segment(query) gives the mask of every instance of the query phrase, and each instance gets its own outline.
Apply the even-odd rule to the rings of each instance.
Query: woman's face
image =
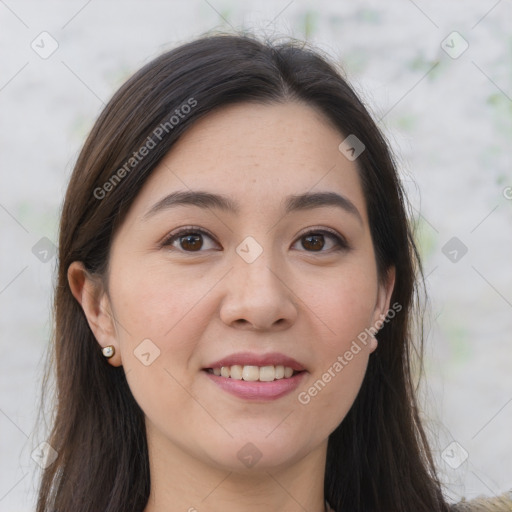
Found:
[[[115,344],[116,354],[109,363],[123,366],[133,395],[145,414],[149,442],[214,466],[241,471],[289,464],[326,445],[328,436],[344,418],[360,389],[370,352],[376,348],[376,341],[363,334],[387,312],[392,285],[379,285],[364,198],[355,161],[351,161],[337,148],[345,138],[313,109],[300,103],[271,105],[238,104],[212,113],[189,129],[151,175],[116,234],[111,249],[108,282],[108,304],[116,321],[114,335],[96,334],[101,345]],[[282,366],[293,366],[291,358],[305,370],[291,378],[282,376]],[[220,377],[207,371],[232,355]],[[200,192],[210,196],[181,203],[177,200]],[[331,193],[330,200],[314,195]]]

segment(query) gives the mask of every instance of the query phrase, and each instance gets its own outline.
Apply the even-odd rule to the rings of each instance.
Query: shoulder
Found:
[[[487,498],[482,497],[467,501],[465,499],[458,503],[454,504],[450,507],[450,512],[512,512],[512,491],[497,497]]]

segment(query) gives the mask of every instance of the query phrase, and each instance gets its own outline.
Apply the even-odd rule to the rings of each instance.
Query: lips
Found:
[[[275,400],[289,394],[297,388],[307,374],[306,368],[293,358],[280,353],[257,354],[246,352],[233,354],[212,362],[203,368],[203,372],[210,381],[226,392],[244,400],[259,401]]]

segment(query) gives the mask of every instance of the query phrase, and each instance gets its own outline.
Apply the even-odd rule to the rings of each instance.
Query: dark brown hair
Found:
[[[72,296],[66,274],[71,262],[81,261],[92,275],[105,276],[112,238],[142,186],[179,137],[199,119],[216,109],[235,103],[252,102],[266,104],[299,101],[318,109],[343,135],[354,134],[365,144],[365,151],[357,158],[380,278],[384,279],[391,266],[396,268],[396,281],[391,302],[401,304],[401,311],[378,332],[379,348],[371,355],[362,387],[348,415],[329,437],[325,478],[325,497],[336,510],[414,512],[447,511],[425,435],[420,422],[411,367],[414,353],[422,351],[422,337],[413,345],[411,330],[417,288],[414,283],[421,283],[421,268],[408,220],[406,204],[390,149],[375,122],[335,65],[317,51],[290,39],[283,43],[262,42],[250,35],[208,35],[161,55],[143,67],[116,92],[96,122],[80,154],[70,180],[61,216],[58,263],[58,280],[55,291],[55,325],[50,372],[54,367],[56,378],[56,404],[49,444],[59,453],[56,461],[43,472],[37,507],[37,512],[142,512],[151,490],[144,414],[132,396],[122,367],[111,367],[103,357],[79,303]],[[104,186],[165,122],[167,129],[151,151],[106,192]],[[196,104],[175,124],[169,122],[171,114],[193,100]]]

